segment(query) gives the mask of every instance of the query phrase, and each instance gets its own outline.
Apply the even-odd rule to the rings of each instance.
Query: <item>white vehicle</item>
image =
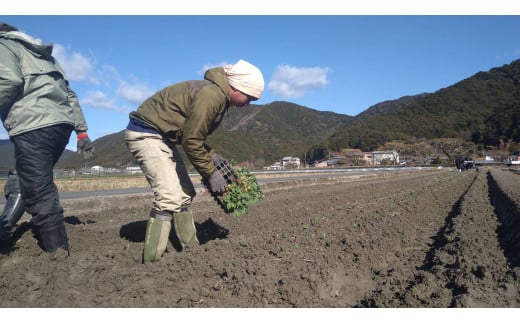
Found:
[[[520,165],[520,160],[513,161],[511,160],[507,160],[509,161],[505,161],[504,164],[504,165],[509,166],[516,165]]]

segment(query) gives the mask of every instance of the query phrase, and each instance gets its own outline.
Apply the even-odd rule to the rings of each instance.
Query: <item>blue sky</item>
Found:
[[[89,126],[89,135],[94,139],[123,130],[128,122],[128,114],[150,95],[170,84],[189,79],[201,79],[206,68],[235,62],[240,59],[248,60],[262,70],[266,83],[265,95],[255,103],[266,104],[275,101],[287,101],[318,110],[334,112],[353,116],[382,101],[397,99],[403,96],[436,91],[483,71],[506,64],[520,58],[520,15],[473,15],[457,14],[425,15],[420,11],[416,14],[392,15],[371,14],[311,15],[249,15],[245,14],[219,15],[174,15],[166,11],[166,15],[114,15],[110,12],[98,16],[61,13],[57,15],[24,15],[18,10],[11,10],[17,14],[0,15],[0,19],[13,25],[33,36],[55,44],[54,54],[64,68],[73,88],[77,93]],[[7,132],[1,127],[0,139],[8,139]],[[73,135],[68,147],[75,151],[75,139]]]

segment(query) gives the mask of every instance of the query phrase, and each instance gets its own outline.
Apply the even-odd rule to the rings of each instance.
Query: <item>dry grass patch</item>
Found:
[[[107,176],[92,176],[62,177],[55,178],[55,182],[60,192],[75,192],[99,190],[134,188],[147,187],[149,186],[143,174],[138,175],[129,175]],[[6,179],[0,179],[0,193],[3,193],[3,189],[5,185]],[[200,176],[192,176],[192,181],[195,183],[200,182]]]

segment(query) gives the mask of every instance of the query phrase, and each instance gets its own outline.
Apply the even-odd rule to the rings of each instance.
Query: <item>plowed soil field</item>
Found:
[[[460,172],[449,168],[424,171],[298,181],[264,185],[264,200],[250,207],[248,215],[235,218],[222,212],[207,192],[199,192],[193,206],[200,245],[181,250],[173,232],[167,252],[157,263],[142,264],[142,253],[146,224],[151,206],[151,193],[62,201],[71,248],[69,257],[43,253],[31,233],[28,216],[24,215],[15,232],[15,244],[0,248],[0,307],[90,307],[148,307],[305,308],[350,308],[354,307],[415,308],[487,307],[498,308],[520,307],[520,172],[518,168],[482,168]]]

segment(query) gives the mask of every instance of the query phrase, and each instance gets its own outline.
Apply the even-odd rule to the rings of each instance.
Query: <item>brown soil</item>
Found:
[[[224,214],[206,192],[199,193],[193,207],[201,246],[180,250],[172,232],[170,248],[158,262],[145,265],[141,261],[146,222],[151,205],[151,194],[62,201],[71,246],[70,257],[43,253],[32,236],[26,214],[15,232],[16,245],[0,249],[0,307],[329,307],[339,308],[360,307],[520,307],[520,173],[518,169],[482,168],[463,172],[446,169],[374,176],[333,178],[264,186],[265,200],[251,206],[248,215],[237,218]]]

